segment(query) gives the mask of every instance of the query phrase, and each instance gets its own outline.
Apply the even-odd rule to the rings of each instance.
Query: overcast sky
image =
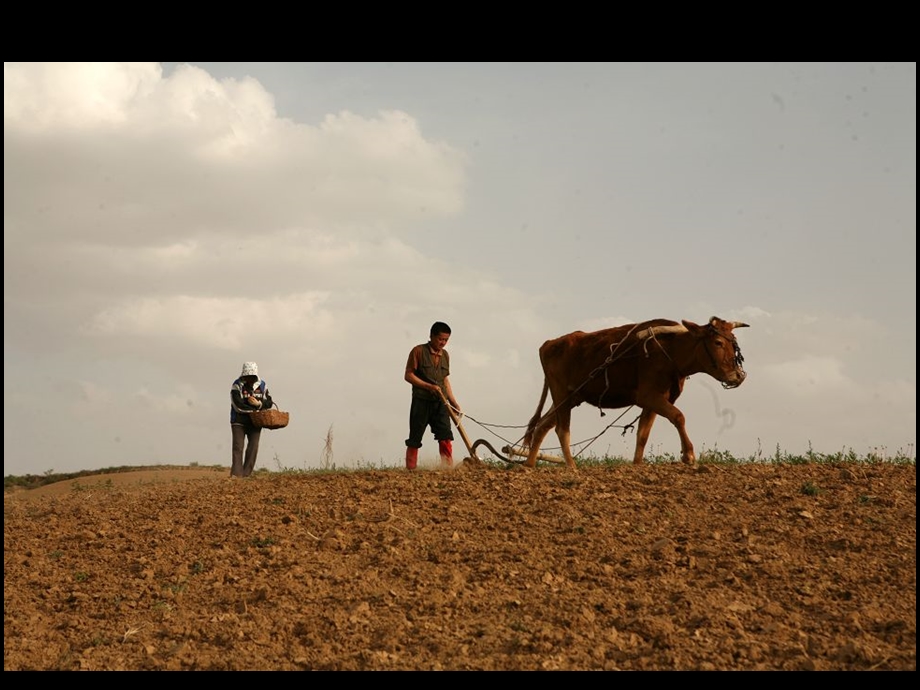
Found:
[[[714,315],[751,324],[737,333],[749,378],[728,392],[703,373],[691,377],[679,402],[698,453],[715,448],[742,457],[804,452],[913,453],[916,436],[916,63],[4,63],[4,474],[13,475],[153,464],[230,464],[229,391],[245,360],[255,360],[275,399],[292,417],[287,429],[264,432],[257,467],[321,467],[328,430],[337,467],[403,465],[411,387],[402,379],[407,355],[438,319],[451,324],[451,378],[469,437],[499,446],[519,440],[543,389],[537,348],[550,337],[655,318],[704,322]],[[572,442],[593,438],[620,414],[583,406],[573,411]],[[631,457],[636,435],[613,427],[582,452]],[[677,432],[659,417],[647,451],[679,454]],[[433,464],[438,446],[427,431],[420,459]],[[458,433],[455,457],[467,455]]]

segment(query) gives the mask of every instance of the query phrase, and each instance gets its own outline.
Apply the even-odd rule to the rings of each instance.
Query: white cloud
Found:
[[[36,134],[43,131],[56,130],[64,132],[124,124],[129,118],[132,105],[149,97],[160,82],[163,73],[159,63],[4,63],[4,130],[22,130]]]
[[[83,330],[88,336],[130,336],[140,338],[155,346],[159,341],[236,351],[266,335],[266,324],[271,324],[271,338],[299,337],[308,329],[314,333],[328,328],[332,320],[330,315],[320,308],[328,296],[322,293],[291,295],[282,298],[263,301],[242,299],[201,298],[186,296],[134,300],[114,305],[97,314]]]
[[[424,220],[457,213],[462,207],[467,160],[464,154],[444,143],[425,140],[415,119],[400,111],[381,111],[376,118],[364,118],[345,111],[313,126],[278,118],[270,95],[253,79],[217,81],[198,68],[185,67],[162,79],[159,65],[118,64],[86,66],[5,63],[5,167],[7,171],[5,220],[16,241],[34,242],[36,236],[119,245],[169,245],[208,235],[268,238],[291,228],[329,227],[338,232],[362,232],[384,225],[393,230],[403,220]],[[73,86],[60,92],[54,87],[63,80]]]
[[[774,386],[780,387],[785,393],[800,395],[821,397],[838,394],[852,388],[852,382],[842,374],[843,363],[833,358],[812,356],[777,364],[763,366],[764,379]]]

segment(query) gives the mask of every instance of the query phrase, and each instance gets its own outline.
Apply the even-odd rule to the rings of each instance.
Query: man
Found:
[[[460,407],[454,396],[449,379],[450,369],[448,352],[444,349],[450,337],[451,329],[446,323],[438,321],[431,326],[429,341],[413,347],[409,354],[404,379],[413,386],[409,420],[409,437],[406,441],[406,470],[414,471],[417,466],[419,450],[425,430],[429,426],[438,444],[442,467],[451,468],[453,463],[452,452],[453,435],[450,416],[441,396],[442,392],[451,406],[460,414]]]

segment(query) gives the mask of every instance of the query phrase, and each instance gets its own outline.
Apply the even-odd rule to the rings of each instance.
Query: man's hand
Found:
[[[261,408],[262,404],[258,399],[253,396],[249,396],[246,401],[249,405],[257,408]]]

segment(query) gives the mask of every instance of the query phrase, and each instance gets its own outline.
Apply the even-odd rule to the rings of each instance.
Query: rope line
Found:
[[[627,432],[635,427],[636,422],[641,415],[637,415],[630,424],[620,425],[616,423],[635,406],[629,406],[618,417],[608,424],[597,434],[593,437],[570,443],[570,448],[581,448],[572,455],[578,457],[583,453],[598,439],[612,427],[617,426],[623,428],[622,435],[625,436]],[[476,423],[494,436],[510,446],[518,446],[523,437],[514,443],[492,430],[496,428],[526,428],[526,426],[516,425],[504,425],[484,423],[465,413],[466,418]],[[520,462],[502,456],[484,439],[480,439],[472,445],[484,444],[496,455],[506,462]],[[561,450],[561,446],[542,446],[546,450]]]

